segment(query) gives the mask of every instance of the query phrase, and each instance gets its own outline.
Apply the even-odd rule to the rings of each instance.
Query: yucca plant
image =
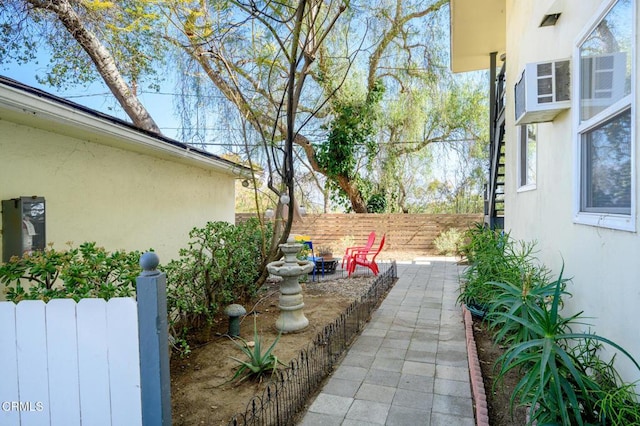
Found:
[[[238,362],[240,366],[230,381],[233,381],[239,378],[238,383],[248,378],[262,379],[267,374],[273,374],[277,369],[278,365],[285,365],[272,353],[281,335],[279,334],[269,348],[262,354],[262,348],[261,339],[258,334],[255,316],[254,318],[254,345],[252,348],[247,341],[239,337],[237,338],[242,343],[234,342],[247,357],[249,359],[244,361],[234,357],[230,357]]]
[[[518,323],[527,329],[532,339],[510,346],[498,360],[500,367],[499,380],[509,371],[517,367],[523,376],[516,386],[511,398],[512,408],[517,398],[521,404],[530,406],[530,422],[541,424],[583,425],[587,423],[583,420],[583,416],[589,417],[593,415],[590,408],[593,404],[593,394],[599,390],[598,383],[589,376],[587,366],[582,363],[580,353],[576,354],[571,348],[589,341],[608,344],[630,358],[640,371],[640,366],[627,351],[609,339],[589,333],[574,333],[571,329],[571,325],[577,325],[582,312],[567,318],[561,317],[558,312],[564,280],[561,272],[555,283],[555,289],[551,303],[542,305],[541,309],[531,310],[528,320],[508,313],[503,314],[505,318]]]

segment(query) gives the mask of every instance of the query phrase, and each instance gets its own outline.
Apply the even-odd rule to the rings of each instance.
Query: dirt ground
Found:
[[[262,393],[263,383],[246,380],[239,384],[230,381],[239,364],[230,357],[245,359],[244,355],[229,337],[224,336],[228,330],[228,320],[222,319],[215,324],[210,337],[210,341],[194,348],[189,358],[171,357],[171,382],[173,421],[174,426],[211,425],[226,425],[233,415],[244,411],[252,396]],[[350,304],[370,287],[373,277],[342,278],[328,281],[303,283],[304,312],[310,324],[305,330],[294,333],[283,334],[275,348],[274,353],[282,362],[287,363],[298,356],[300,350],[305,348],[326,325],[334,321]],[[258,302],[246,309],[256,314],[245,316],[241,326],[240,337],[248,341],[253,341],[254,318],[265,351],[277,337],[278,333],[274,325],[279,314],[278,303],[279,292],[276,283],[264,289]]]
[[[487,330],[486,325],[479,320],[474,318],[474,336],[483,377],[487,401],[489,418],[491,426],[521,426],[526,424],[526,411],[524,407],[515,407],[513,413],[510,412],[510,398],[513,390],[520,378],[515,371],[511,371],[505,378],[503,383],[497,386],[494,386],[497,370],[494,369],[495,360],[505,351],[499,346],[494,344],[491,335]]]

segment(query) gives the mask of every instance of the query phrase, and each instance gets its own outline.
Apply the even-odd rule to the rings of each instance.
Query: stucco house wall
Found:
[[[636,325],[637,308],[640,304],[640,228],[636,205],[640,185],[638,137],[638,90],[632,100],[631,159],[632,163],[631,214],[617,218],[612,215],[586,214],[579,212],[580,189],[580,168],[578,126],[578,79],[576,61],[577,46],[612,4],[614,0],[450,0],[451,20],[451,67],[454,72],[463,72],[490,68],[490,55],[506,56],[506,79],[505,146],[506,152],[504,229],[516,239],[537,242],[537,258],[557,274],[564,268],[564,276],[572,278],[572,284],[568,290],[573,294],[564,307],[565,316],[582,310],[594,332],[614,340],[628,350],[640,361],[640,340]],[[515,87],[527,63],[571,59],[571,107],[557,115],[553,121],[537,124],[536,184],[519,187],[519,128],[515,123]],[[638,39],[639,5],[631,0],[633,24],[632,48],[635,58],[631,86],[638,87]],[[640,380],[640,372],[622,356],[617,356],[617,366],[626,381]],[[544,16],[551,12],[560,14],[558,21],[552,26],[540,26]],[[618,221],[618,230],[611,226],[612,219]]]
[[[575,223],[574,219],[575,187],[578,177],[577,140],[573,115],[576,104],[559,114],[552,122],[538,124],[537,157],[537,173],[535,189],[522,191],[518,189],[517,165],[519,160],[517,145],[518,139],[514,108],[514,87],[520,77],[526,63],[567,58],[572,58],[571,80],[577,78],[573,57],[579,37],[593,21],[601,9],[609,1],[583,0],[579,2],[565,2],[560,18],[555,26],[539,27],[540,21],[553,2],[508,0],[506,10],[507,94],[506,127],[506,152],[507,158],[506,179],[505,228],[514,238],[537,242],[539,260],[558,273],[564,265],[564,276],[572,278],[573,284],[567,289],[573,294],[565,308],[565,314],[583,311],[594,331],[619,343],[640,360],[640,340],[636,324],[637,308],[640,304],[640,241],[637,215],[633,217],[636,231],[632,232]],[[637,369],[623,357],[617,356],[617,364],[626,379],[631,381],[640,379]],[[635,134],[637,135],[637,99],[633,111],[636,118]],[[640,187],[636,171],[635,194]],[[639,165],[637,147],[635,151],[635,165]],[[638,147],[638,136],[631,143]],[[578,98],[574,88],[571,99]]]
[[[187,246],[189,230],[210,221],[234,221],[234,182],[246,169],[233,163],[190,148],[174,141],[148,134],[122,122],[22,87],[0,82],[0,199],[6,200],[22,196],[44,196],[46,201],[46,240],[60,250],[70,241],[76,246],[85,241],[94,241],[109,250],[145,250],[153,247],[163,263],[177,257],[179,248]]]

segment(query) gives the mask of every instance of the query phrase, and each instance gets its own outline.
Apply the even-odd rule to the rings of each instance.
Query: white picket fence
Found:
[[[106,302],[101,299],[84,299],[77,303],[69,299],[58,299],[45,303],[41,301],[0,302],[0,426],[22,425],[99,426],[104,425],[131,426],[142,425],[137,304],[133,298],[115,298]]]

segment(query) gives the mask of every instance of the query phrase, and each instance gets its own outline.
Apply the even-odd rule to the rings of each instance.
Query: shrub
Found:
[[[490,230],[480,224],[466,233],[462,251],[469,261],[469,266],[463,273],[459,302],[470,303],[479,301],[489,307],[488,322],[495,334],[493,339],[505,345],[506,350],[494,365],[499,371],[496,386],[511,369],[518,371],[521,377],[511,397],[512,407],[516,402],[529,407],[529,423],[573,425],[603,424],[637,424],[640,417],[640,407],[634,385],[622,383],[611,362],[605,363],[597,356],[602,345],[610,346],[626,356],[640,369],[640,365],[619,344],[590,332],[575,332],[575,327],[583,325],[580,312],[568,318],[561,317],[559,310],[563,305],[563,296],[571,295],[566,290],[567,281],[561,271],[557,279],[551,281],[549,269],[538,265],[534,255],[535,244],[512,240],[507,234]]]
[[[450,228],[445,231],[441,232],[434,240],[434,244],[438,253],[447,256],[454,256],[460,254],[460,248],[463,242],[464,234],[459,229],[455,228]]]
[[[257,219],[253,218],[245,222],[235,225],[224,222],[209,222],[202,228],[195,228],[189,233],[190,241],[188,247],[180,250],[180,258],[172,261],[163,268],[166,272],[168,281],[167,294],[169,321],[173,336],[184,346],[188,334],[204,326],[210,326],[220,307],[232,303],[245,301],[256,295],[258,289],[255,283],[260,275],[260,268],[265,258],[265,241],[269,241],[272,231],[270,227],[266,228],[264,233]]]
[[[550,271],[543,266],[538,266],[526,261],[519,266],[520,276],[510,280],[501,282],[491,282],[495,291],[489,309],[487,320],[491,329],[495,331],[494,340],[505,345],[510,345],[529,340],[532,336],[529,329],[521,324],[530,321],[535,313],[539,314],[543,308],[554,296],[557,282],[550,280]],[[570,295],[565,290],[567,279],[562,279],[561,284],[561,296]],[[511,320],[511,316],[519,318],[520,322]]]
[[[44,250],[26,254],[22,258],[14,257],[8,262],[0,266],[0,282],[7,286],[7,299],[14,302],[27,299],[47,301],[54,298],[72,298],[77,301],[83,298],[102,298],[107,300],[113,297],[127,297],[135,295],[135,281],[140,272],[139,259],[142,252],[136,251],[129,252],[123,251],[108,252],[103,248],[97,246],[95,242],[86,242],[75,248],[69,244],[69,249],[60,251],[54,249],[50,246]]]
[[[465,243],[462,247],[461,252],[469,260],[469,265],[462,274],[462,282],[457,302],[472,305],[488,306],[492,300],[495,290],[492,281],[500,280],[501,272],[505,267],[505,251],[510,242],[509,235],[488,229],[482,224],[478,224],[473,228],[468,230],[465,234]]]

